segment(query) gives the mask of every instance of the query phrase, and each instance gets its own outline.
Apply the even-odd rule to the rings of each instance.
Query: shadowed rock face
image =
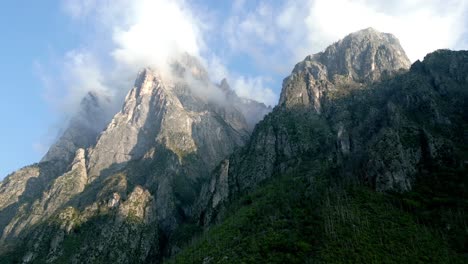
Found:
[[[5,240],[18,237],[24,230],[31,227],[48,218],[76,195],[81,193],[85,188],[87,181],[87,177],[85,157],[85,153],[84,149],[78,149],[70,166],[69,171],[58,177],[51,182],[47,189],[44,190],[41,197],[37,198],[32,194],[30,198],[33,202],[30,201],[22,204],[24,211],[20,210],[11,221],[4,227],[1,239],[4,243]],[[40,173],[40,167],[38,167],[36,172]],[[34,193],[34,189],[27,190]],[[41,187],[35,186],[36,190]],[[17,202],[22,202],[19,198]],[[40,195],[39,191],[36,195]]]
[[[296,65],[290,76],[284,80],[279,105],[258,124],[246,146],[226,160],[214,172],[210,183],[203,186],[197,206],[200,223],[209,223],[222,217],[226,204],[251,190],[269,178],[291,171],[303,162],[315,163],[324,168],[329,167],[338,168],[341,178],[365,182],[378,191],[389,191],[404,192],[412,189],[416,174],[431,164],[452,167],[463,166],[464,158],[460,154],[466,141],[466,115],[462,109],[466,109],[468,78],[468,61],[467,52],[437,51],[426,56],[423,62],[416,62],[410,67],[409,62],[397,39],[390,34],[380,33],[372,29],[367,29],[349,35],[320,53],[310,56]]]
[[[77,149],[81,148],[85,149],[95,144],[99,134],[105,127],[109,121],[111,116],[110,112],[111,98],[104,94],[92,91],[87,93],[80,103],[80,107],[78,111],[70,121],[68,126],[60,137],[50,148],[46,154],[42,159],[41,162],[54,161],[61,161],[67,166],[73,159]]]

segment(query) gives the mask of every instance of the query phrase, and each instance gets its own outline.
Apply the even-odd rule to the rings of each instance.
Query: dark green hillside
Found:
[[[363,186],[349,185],[337,185],[330,182],[336,180],[335,171],[324,167],[321,172],[314,169],[318,165],[312,162],[308,166],[304,166],[293,173],[275,178],[254,192],[243,197],[234,203],[229,209],[229,213],[225,220],[193,239],[186,237],[179,241],[190,241],[181,252],[171,259],[169,263],[464,263],[461,254],[457,254],[457,239],[466,239],[466,234],[458,233],[459,237],[451,237],[449,232],[437,228],[440,218],[427,222],[414,211],[409,211],[402,205],[410,201],[405,197],[378,193]],[[420,197],[425,195],[415,191]]]

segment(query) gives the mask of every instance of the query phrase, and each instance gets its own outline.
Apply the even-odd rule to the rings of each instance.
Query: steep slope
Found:
[[[222,166],[219,175],[225,175],[224,171],[229,171],[229,194],[241,193],[270,177],[276,172],[283,172],[288,168],[300,163],[302,154],[310,153],[314,155],[324,155],[334,159],[342,158],[341,152],[349,154],[351,148],[348,133],[348,128],[344,126],[347,116],[339,120],[341,116],[351,112],[347,109],[334,110],[342,105],[336,103],[339,98],[345,97],[354,91],[374,91],[369,87],[375,85],[377,76],[384,72],[390,76],[409,67],[409,62],[397,39],[389,34],[378,32],[370,28],[348,35],[342,40],[327,48],[325,52],[306,57],[304,61],[297,64],[289,77],[284,80],[279,105],[261,122],[253,133],[250,143],[241,152],[237,153],[225,163],[228,167]],[[205,203],[209,200],[210,195],[201,194]],[[385,50],[388,56],[383,56],[380,50]],[[211,187],[211,193],[217,188]],[[365,120],[365,116],[357,117]],[[340,147],[336,148],[337,143]]]
[[[80,112],[63,135],[51,149],[39,165],[26,168],[7,178],[2,184],[2,200],[6,208],[0,218],[3,230],[2,243],[4,252],[14,247],[9,256],[26,263],[47,262],[97,263],[111,260],[120,263],[148,261],[156,261],[167,253],[166,237],[182,222],[191,216],[193,203],[199,192],[200,184],[220,161],[246,142],[250,130],[243,113],[239,110],[242,100],[233,93],[221,89],[210,81],[208,75],[199,62],[188,54],[183,54],[171,64],[171,72],[162,73],[146,68],[139,73],[134,86],[129,92],[123,106],[101,133],[94,129],[103,121],[99,98],[91,93],[83,101],[82,106],[85,110]],[[43,178],[41,187],[27,197],[20,192],[25,192],[24,182],[30,178]],[[66,167],[53,175],[40,169],[47,164],[61,164]],[[75,151],[74,158],[69,160],[70,151]],[[12,194],[13,187],[19,190]],[[254,111],[262,111],[261,106]]]
[[[423,62],[416,62],[408,72],[407,58],[395,38],[371,29],[367,29],[348,36],[322,53],[308,57],[297,65],[290,76],[285,79],[279,105],[257,125],[248,144],[222,163],[214,173],[210,182],[203,186],[198,205],[198,217],[194,222],[208,226],[232,214],[232,204],[272,178],[288,174],[300,167],[319,172],[305,177],[314,184],[323,181],[330,183],[343,182],[337,193],[344,192],[349,184],[364,183],[375,190],[402,193],[397,202],[415,210],[419,218],[413,221],[423,221],[435,228],[450,227],[442,232],[448,236],[452,248],[462,253],[466,244],[467,232],[463,228],[466,224],[466,164],[467,156],[466,143],[468,83],[468,52],[437,51],[427,56]],[[440,182],[448,183],[452,188],[439,188]],[[386,50],[384,59],[377,50]],[[325,179],[316,175],[325,170]],[[410,190],[415,190],[410,198],[405,196]],[[432,218],[424,216],[422,212],[434,214]],[[417,258],[419,253],[414,252],[409,257]],[[455,235],[451,232],[452,228],[461,232]],[[380,234],[373,234],[373,239],[379,239]],[[436,199],[442,199],[448,203],[438,203]],[[188,251],[195,252],[202,248],[195,248]],[[332,194],[333,199],[343,199]],[[323,54],[335,54],[333,58]],[[240,230],[249,227],[241,225]],[[393,260],[391,254],[385,256]],[[339,238],[347,241],[344,235]],[[324,202],[319,196],[319,203]],[[350,221],[344,224],[355,224]]]
[[[466,263],[466,258],[456,252],[456,247],[450,246],[440,232],[445,226],[440,228],[425,224],[411,212],[400,209],[405,205],[393,196],[376,192],[361,186],[345,187],[334,170],[327,168],[327,165],[312,159],[291,171],[263,183],[255,190],[242,196],[231,203],[222,221],[202,232],[195,224],[187,225],[173,236],[173,243],[182,248],[167,263],[400,263]],[[462,226],[454,232],[464,231]],[[459,233],[457,239],[463,238],[463,234]]]
[[[0,184],[0,229],[1,236],[2,241],[19,233],[27,226],[36,223],[44,212],[48,214],[52,213],[56,208],[39,208],[40,201],[43,197],[43,193],[50,189],[54,182],[59,181],[60,176],[75,170],[73,166],[79,155],[84,165],[83,149],[95,144],[98,135],[108,117],[108,112],[110,104],[110,99],[102,93],[90,92],[82,99],[79,109],[70,121],[67,127],[60,138],[53,144],[40,163],[34,164],[21,169],[7,176]],[[38,216],[30,215],[33,210]],[[57,203],[62,202],[57,197]],[[41,204],[45,203],[44,199]]]

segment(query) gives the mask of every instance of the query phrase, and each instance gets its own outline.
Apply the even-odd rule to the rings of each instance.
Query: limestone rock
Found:
[[[388,77],[393,75],[402,69],[406,70],[410,67],[410,63],[397,38],[390,34],[379,32],[371,28],[368,28],[348,35],[343,39],[330,46],[323,52],[307,56],[304,60],[296,65],[291,75],[284,80],[279,105],[288,107],[301,106],[313,107],[317,112],[321,111],[322,98],[327,92],[339,89],[346,89],[347,86],[358,86],[381,80],[382,75]]]
[[[42,158],[41,162],[50,161],[55,161],[59,160],[63,162],[67,165],[73,160],[76,150],[80,148],[85,149],[95,144],[98,136],[109,120],[111,107],[111,101],[110,97],[103,93],[99,93],[94,91],[89,91],[82,100],[78,111],[69,122],[69,124],[57,141],[52,145],[46,155]]]

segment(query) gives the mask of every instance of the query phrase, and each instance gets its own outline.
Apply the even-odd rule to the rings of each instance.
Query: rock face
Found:
[[[52,145],[41,161],[43,162],[50,161],[62,161],[63,163],[68,165],[73,159],[77,149],[81,148],[85,149],[95,144],[99,134],[104,128],[110,119],[111,100],[110,97],[102,93],[92,91],[87,93],[81,102],[79,110],[71,120],[70,119],[69,125],[58,140]]]
[[[457,145],[465,145],[467,132],[463,132],[466,122],[466,115],[459,111],[466,108],[468,63],[467,52],[437,51],[426,56],[424,62],[417,62],[408,69],[410,65],[404,52],[392,35],[377,32],[371,28],[350,35],[329,47],[324,52],[309,56],[295,67],[291,75],[284,80],[279,105],[257,125],[248,144],[225,161],[213,174],[211,182],[203,187],[197,206],[200,223],[206,224],[221,218],[227,204],[253,189],[259,184],[272,177],[292,170],[303,162],[315,163],[324,168],[332,167],[339,171],[342,178],[355,178],[366,182],[378,191],[390,191],[403,192],[411,190],[416,173],[427,169],[428,164],[442,164],[449,167],[463,166],[463,157],[454,153],[464,153]]]
[[[180,160],[189,155],[200,151],[204,154],[201,157],[209,168],[213,167],[222,158],[231,153],[235,146],[241,145],[248,137],[248,128],[244,116],[236,108],[229,106],[218,107],[205,99],[197,96],[186,83],[183,76],[178,76],[173,80],[163,80],[163,77],[149,69],[145,69],[139,74],[134,87],[127,96],[123,108],[112,120],[106,129],[100,136],[95,146],[91,150],[89,156],[89,168],[91,180],[112,165],[124,165],[129,161],[144,158],[153,158],[156,146],[161,146],[177,155]],[[194,75],[204,69],[192,68],[194,74],[190,73],[190,77],[207,86],[211,85],[204,75]],[[190,69],[187,65],[177,64],[176,73]]]
[[[191,216],[193,204],[202,182],[208,180],[210,172],[223,159],[245,143],[256,120],[269,110],[266,106],[252,101],[243,100],[230,90],[224,90],[210,81],[207,73],[196,59],[185,53],[173,61],[170,73],[145,68],[139,73],[134,86],[127,95],[122,110],[109,119],[107,112],[111,102],[102,94],[90,93],[83,99],[79,112],[71,121],[69,126],[39,164],[26,167],[7,177],[0,185],[0,219],[1,243],[7,245],[1,250],[8,250],[11,245],[23,249],[22,261],[26,263],[46,261],[50,262],[93,263],[110,259],[118,263],[141,262],[150,259],[161,259],[168,249],[166,244],[159,245],[178,225]],[[80,241],[76,248],[69,248],[70,239]],[[83,236],[74,237],[73,232],[78,229],[83,230]],[[251,112],[253,117],[247,123],[246,118]],[[249,111],[244,105],[255,105]],[[115,252],[116,248],[120,248],[122,253]]]
[[[47,190],[42,193],[42,197],[29,204],[24,204],[23,206],[29,207],[30,212],[27,213],[21,210],[16,215],[12,221],[4,228],[1,241],[4,241],[10,238],[18,237],[24,229],[35,225],[45,218],[50,216],[69,201],[76,195],[83,191],[87,182],[87,175],[85,161],[85,151],[79,148],[76,152],[75,157],[70,167],[69,171],[55,179]],[[31,198],[35,198],[33,195]]]
[[[301,62],[296,65],[291,75],[284,80],[283,87],[280,98],[279,105],[286,107],[304,106],[312,107],[319,113],[322,107],[323,95],[328,92],[347,89],[347,87],[362,86],[379,80],[384,76],[388,77],[393,75],[402,69],[404,70],[410,68],[410,63],[397,38],[390,34],[386,33],[381,33],[371,28],[369,28],[351,34],[327,48],[324,52],[308,56]]]

